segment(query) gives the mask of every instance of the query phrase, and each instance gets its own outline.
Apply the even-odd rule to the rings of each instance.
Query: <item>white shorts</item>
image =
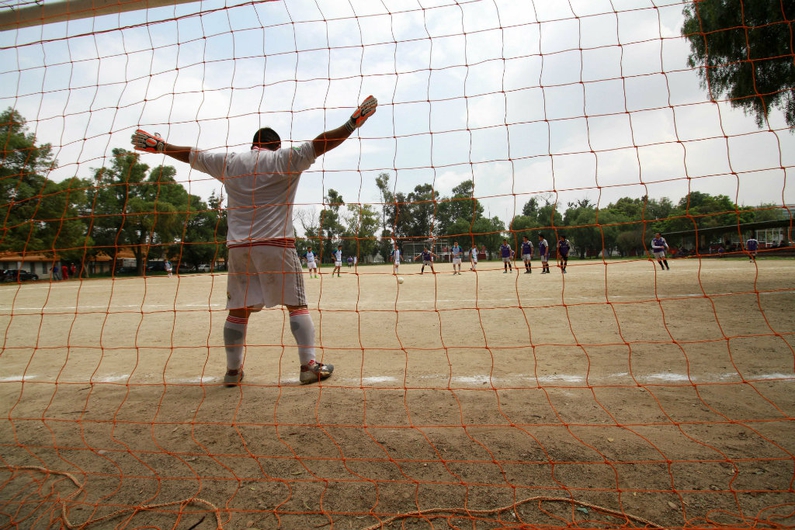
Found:
[[[548,262],[548,255],[541,255],[540,257],[542,262],[544,263]]]
[[[523,261],[531,261],[532,255],[530,254],[524,254],[522,255]]]
[[[509,257],[503,257],[502,260],[504,263],[507,263],[511,261],[511,258]]]
[[[432,262],[427,260],[424,260],[423,262],[423,266],[432,266]]]
[[[452,263],[455,265],[461,265],[462,261],[461,262],[461,258],[453,258]]]
[[[667,256],[666,255],[665,251],[654,251],[653,253],[655,258],[662,259],[663,259]]]
[[[253,246],[229,248],[227,284],[227,310],[235,309],[273,307],[278,305],[295,306],[306,306],[306,300],[301,263],[295,249],[271,246]]]
[[[335,261],[335,267],[341,267],[342,263],[343,262],[338,261]]]
[[[316,269],[317,267],[316,263],[313,259],[313,261],[308,261],[307,264],[307,268],[310,269]]]

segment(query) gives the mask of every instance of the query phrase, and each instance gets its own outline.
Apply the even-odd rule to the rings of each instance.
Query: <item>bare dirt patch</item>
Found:
[[[92,521],[91,527],[223,528],[386,528],[564,526],[684,527],[729,525],[748,528],[775,528],[795,525],[795,354],[795,261],[672,260],[670,271],[662,272],[651,262],[571,262],[568,274],[503,274],[496,264],[482,263],[480,272],[453,276],[448,265],[437,265],[437,275],[419,275],[419,265],[402,267],[403,284],[399,286],[386,266],[344,270],[343,278],[306,279],[320,356],[337,367],[333,378],[321,385],[299,386],[297,355],[285,313],[274,309],[253,316],[248,330],[245,385],[222,388],[225,276],[213,275],[30,284],[0,287],[0,410],[0,527],[53,528]]]

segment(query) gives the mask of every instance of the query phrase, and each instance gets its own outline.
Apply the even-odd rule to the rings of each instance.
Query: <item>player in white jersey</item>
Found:
[[[224,379],[225,386],[237,386],[243,379],[243,361],[246,331],[250,314],[266,307],[285,305],[289,311],[290,329],[297,343],[300,365],[299,379],[302,384],[316,382],[331,376],[334,366],[316,361],[314,325],[308,310],[300,261],[296,252],[293,225],[293,206],[301,173],[309,168],[318,157],[339,146],[377,110],[377,100],[369,95],[343,126],[322,133],[313,140],[294,147],[282,149],[280,136],[272,128],[261,128],[254,134],[250,151],[237,153],[211,153],[194,148],[167,143],[162,137],[137,129],[131,138],[136,150],[167,155],[215,178],[222,182],[227,193],[228,249],[227,303],[228,315],[224,328],[227,369]]]
[[[338,245],[337,249],[334,253],[334,268],[332,272],[332,276],[333,278],[336,271],[338,277],[340,277],[340,274],[342,262],[342,245]]]
[[[473,245],[469,253],[470,255],[470,263],[471,265],[470,270],[472,271],[476,271],[476,269],[478,261],[478,251],[477,246],[473,244]]]
[[[397,275],[399,271],[399,267],[401,258],[400,256],[401,252],[396,242],[391,254],[393,265],[393,275]]]
[[[316,263],[316,259],[314,254],[312,251],[312,247],[308,247],[305,255],[304,256],[307,261],[307,268],[311,279],[312,278],[318,278],[318,268]]]
[[[464,252],[462,248],[459,246],[456,240],[451,248],[451,259],[453,267],[454,273],[455,274],[461,275],[461,270],[462,256]]]

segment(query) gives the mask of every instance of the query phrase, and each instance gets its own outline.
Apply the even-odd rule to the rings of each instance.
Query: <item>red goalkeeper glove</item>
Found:
[[[346,128],[351,132],[362,126],[367,119],[376,112],[377,105],[378,103],[376,98],[371,95],[365,99],[345,124]]]
[[[165,148],[165,142],[157,132],[153,135],[140,129],[137,129],[131,138],[131,142],[136,150],[150,152],[154,153],[158,152],[162,153]]]

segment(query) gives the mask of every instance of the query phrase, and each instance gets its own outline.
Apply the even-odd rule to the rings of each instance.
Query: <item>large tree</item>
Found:
[[[221,208],[221,201],[213,192],[207,204],[198,196],[190,195],[187,207],[187,213],[183,234],[172,247],[169,253],[170,257],[176,258],[180,263],[190,264],[195,267],[201,264],[216,265],[221,262],[226,261],[227,251],[225,243],[226,231],[226,211]]]
[[[697,0],[685,6],[682,33],[689,41],[691,49],[688,62],[691,67],[697,67],[703,87],[709,90],[711,98],[717,99],[725,94],[732,106],[742,108],[748,113],[754,115],[758,126],[763,127],[772,108],[782,109],[788,126],[795,127],[795,85],[794,36],[795,3],[791,0]]]
[[[91,221],[91,235],[103,251],[114,257],[122,247],[129,247],[136,256],[138,274],[143,274],[151,250],[159,257],[165,257],[169,245],[183,236],[185,227],[190,215],[188,194],[184,187],[174,180],[175,170],[172,166],[158,166],[147,174],[149,166],[140,162],[138,154],[117,148],[113,152],[111,166],[95,170],[95,186],[88,195],[93,206],[93,217]]]
[[[343,244],[343,251],[346,256],[355,256],[361,260],[365,257],[373,255],[376,251],[377,247],[376,235],[377,236],[380,223],[378,213],[371,205],[367,204],[362,205],[358,204],[347,204],[348,214],[346,219],[347,227],[345,240]]]
[[[35,135],[28,131],[27,122],[16,110],[8,109],[0,114],[0,217],[2,224],[0,231],[0,250],[19,252],[43,251],[52,253],[54,259],[62,259],[70,261],[81,259],[92,243],[86,236],[86,230],[82,219],[85,214],[86,189],[90,187],[90,182],[74,177],[58,183],[47,178],[47,174],[57,166],[50,144],[37,145]]]
[[[474,196],[474,182],[470,179],[462,182],[452,189],[453,195],[449,198],[444,198],[439,202],[437,210],[437,230],[439,234],[450,235],[461,233],[461,228],[465,222],[469,224],[466,232],[471,231],[471,227],[477,219],[483,217],[484,208]]]
[[[332,256],[337,244],[341,243],[345,230],[339,208],[345,204],[343,197],[335,189],[329,189],[327,194],[324,198],[324,208],[320,213],[319,230],[318,235],[321,240],[319,244],[319,257],[321,264],[323,259],[328,259]]]
[[[421,184],[416,186],[406,197],[406,203],[401,208],[404,213],[408,212],[408,229],[406,235],[416,238],[428,238],[432,237],[438,233],[438,223],[436,222],[437,204],[440,195],[433,188],[432,184]]]

